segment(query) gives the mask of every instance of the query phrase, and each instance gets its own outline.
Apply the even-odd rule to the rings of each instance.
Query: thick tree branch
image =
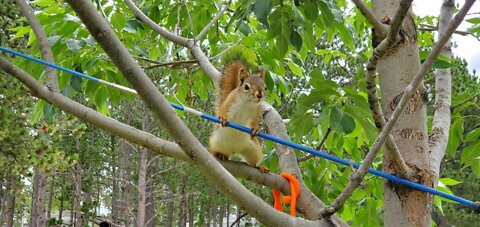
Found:
[[[23,15],[27,18],[28,21],[37,38],[39,45],[41,53],[42,59],[48,62],[55,63],[53,55],[46,35],[41,25],[34,14],[33,10],[29,4],[29,1],[21,0],[15,0],[17,4],[21,10]],[[55,92],[59,91],[57,75],[55,69],[45,65],[46,75],[46,82],[47,86]]]
[[[381,37],[385,37],[386,35],[386,30],[385,26],[381,23],[380,22],[373,13],[366,5],[363,1],[364,0],[352,0],[352,1],[362,14],[372,26],[378,34],[380,34]]]
[[[405,89],[404,93],[392,114],[377,138],[374,143],[374,144],[360,166],[357,172],[353,175],[345,188],[342,192],[332,204],[331,206],[321,210],[320,212],[323,216],[330,215],[338,210],[350,196],[354,190],[359,185],[371,164],[374,158],[382,146],[388,138],[397,120],[407,105],[408,102],[415,92],[421,83],[422,79],[433,63],[452,34],[462,21],[468,11],[475,1],[473,0],[466,0],[464,5],[449,25],[445,32],[433,48],[431,52],[410,83]],[[402,2],[393,21],[391,29],[401,26],[395,26],[397,20],[397,16],[401,15],[404,17],[410,6],[412,0],[402,1]],[[388,39],[394,40],[396,36],[389,32]],[[402,14],[402,9],[405,13]]]
[[[29,88],[33,95],[46,101],[68,113],[73,115],[80,119],[104,130],[112,134],[125,139],[130,142],[143,146],[158,154],[164,155],[191,163],[194,162],[177,144],[160,139],[151,134],[122,123],[116,120],[101,114],[58,93],[53,92],[43,86],[29,75],[6,60],[0,57],[0,68],[6,72],[14,76]],[[249,166],[244,163],[231,161],[218,161],[233,175],[237,177],[246,179],[256,183],[280,190],[283,194],[290,194],[290,184],[282,177],[275,174],[267,174],[259,172],[258,169]]]
[[[129,8],[133,11],[136,17],[138,18],[148,26],[163,37],[177,44],[188,48],[191,52],[194,57],[198,60],[200,65],[209,77],[214,81],[218,80],[220,78],[221,74],[211,63],[208,58],[203,52],[199,46],[192,40],[181,37],[174,34],[170,32],[158,25],[144,14],[131,0],[125,0],[125,2]]]
[[[451,73],[450,69],[437,69],[435,72],[435,109],[432,126],[432,132],[429,138],[430,162],[431,169],[433,172],[434,187],[437,185],[440,172],[440,165],[445,153],[448,140],[451,118]],[[445,32],[453,16],[455,5],[455,0],[444,0],[440,10],[439,23],[439,30],[438,37],[440,38]],[[451,58],[452,56],[451,43],[449,38],[440,53],[447,58]]]
[[[194,136],[170,107],[164,96],[160,93],[152,82],[148,78],[116,36],[114,32],[104,18],[97,12],[95,8],[89,0],[67,0],[93,36],[109,56],[125,77],[137,91],[139,95],[149,108],[153,115],[191,159],[198,168],[215,186],[215,187],[261,222],[267,225],[305,225],[309,226],[314,225],[318,225],[321,223],[309,221],[299,218],[293,218],[284,213],[279,212],[265,202],[247,189],[222,167]]]
[[[301,186],[301,193],[297,204],[301,212],[304,212],[306,219],[318,219],[320,216],[314,211],[326,206],[305,186],[294,152],[292,150],[281,145],[276,145],[279,162],[282,171],[291,173],[297,177]],[[265,102],[263,108],[265,113],[263,118],[266,120],[266,124],[273,133],[272,134],[277,136],[280,134],[285,137],[281,138],[289,139],[284,126],[282,119],[276,110],[270,105]],[[199,60],[200,65],[207,75],[215,82],[220,77],[221,73],[211,64],[209,60],[200,48],[193,42],[187,42],[185,46],[189,48],[194,56]],[[127,5],[135,12],[135,15],[147,24],[145,21],[150,21],[130,0],[126,0]],[[346,225],[342,220],[337,217],[334,217],[334,222],[338,225]],[[159,27],[154,23],[147,23],[150,26]],[[303,211],[301,207],[307,207]],[[159,30],[152,27],[153,30]],[[158,33],[163,36],[163,33]]]
[[[230,6],[231,2],[231,0],[230,0],[226,2],[226,3],[222,8],[218,14],[208,23],[198,35],[199,36],[196,36],[195,40],[198,41],[202,38],[211,27],[212,26],[213,26],[225,12]]]

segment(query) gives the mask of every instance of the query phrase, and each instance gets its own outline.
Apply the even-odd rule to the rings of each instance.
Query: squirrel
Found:
[[[223,77],[218,81],[217,88],[216,114],[221,121],[221,125],[215,125],[213,130],[209,139],[209,147],[212,154],[222,160],[227,160],[233,155],[239,156],[244,161],[251,166],[259,168],[263,172],[269,172],[265,167],[258,167],[262,160],[263,156],[260,143],[255,136],[259,134],[259,123],[261,111],[261,103],[265,96],[266,88],[263,69],[256,75],[250,75],[250,65],[241,60],[233,60],[226,63]],[[245,133],[234,129],[225,127],[228,120],[253,129],[251,135]]]

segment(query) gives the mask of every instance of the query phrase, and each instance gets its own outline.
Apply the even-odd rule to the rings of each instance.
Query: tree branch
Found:
[[[177,44],[188,48],[191,52],[194,57],[198,60],[200,65],[209,77],[214,81],[218,80],[220,78],[221,74],[211,63],[208,58],[194,41],[176,35],[159,26],[155,22],[150,19],[130,0],[125,0],[125,2],[130,9],[134,12],[135,16],[160,35],[165,38]]]
[[[46,35],[41,25],[34,14],[33,10],[29,4],[29,1],[21,0],[15,0],[20,9],[21,9],[22,13],[27,19],[33,31],[37,38],[39,45],[41,53],[42,59],[48,62],[55,63],[51,48]],[[55,69],[45,65],[46,75],[46,82],[47,86],[55,92],[59,92],[58,82],[57,75]]]
[[[188,0],[183,0],[183,2],[184,2],[188,17],[191,28],[192,29],[193,37],[196,37],[195,27],[194,26],[193,21],[191,16],[190,11],[188,7]],[[195,44],[197,40],[194,40]]]
[[[224,5],[219,13],[208,23],[198,35],[195,39],[197,41],[199,41],[206,33],[219,19],[225,12],[229,7],[231,3],[231,0],[228,0],[225,5]]]
[[[80,119],[104,130],[116,136],[118,136],[130,142],[143,146],[156,153],[192,163],[193,161],[177,144],[160,139],[151,134],[122,123],[114,119],[107,117],[60,94],[52,92],[38,82],[26,73],[3,58],[0,57],[0,68],[9,74],[15,77],[28,87],[33,95],[50,103],[66,112],[71,114]],[[259,172],[258,169],[251,167],[246,164],[241,162],[217,160],[233,175],[271,188],[275,188],[286,194],[290,194],[290,187],[289,182],[279,175],[273,174],[267,174]]]
[[[455,105],[451,107],[451,111],[465,104],[466,103],[471,101],[476,98],[480,96],[480,92],[479,92],[474,95],[463,101],[462,102]]]
[[[309,221],[299,218],[293,218],[286,214],[277,211],[246,188],[224,169],[196,138],[180,119],[177,114],[173,111],[165,98],[148,78],[120,41],[104,18],[97,12],[95,8],[89,0],[67,0],[93,36],[109,56],[125,77],[137,91],[139,95],[149,108],[152,114],[185,152],[204,175],[213,183],[216,188],[222,192],[233,201],[243,207],[250,214],[266,225],[304,225],[309,226],[322,224],[319,221]],[[195,47],[192,41],[190,42],[189,48]],[[209,63],[208,58],[204,59]],[[201,65],[202,59],[199,59]]]
[[[321,150],[328,136],[332,130],[330,129],[332,128],[328,128],[320,143],[316,148],[316,150]],[[312,154],[309,154],[303,157],[298,159],[298,162],[301,162],[306,161],[316,156]]]
[[[362,0],[352,0],[352,1],[362,14],[372,26],[375,30],[377,33],[381,35],[381,37],[385,37],[386,35],[386,30],[385,26],[381,23],[380,22],[373,13],[366,5]]]
[[[314,211],[326,206],[305,186],[294,152],[290,149],[278,144],[276,146],[280,166],[282,171],[291,173],[298,179],[301,186],[301,192],[297,204],[299,211],[303,213],[307,219],[318,219],[320,216]],[[199,60],[200,65],[207,75],[215,82],[220,77],[221,73],[211,64],[209,60],[200,48],[193,42],[186,42],[184,46],[188,47],[191,51],[195,58]],[[264,102],[263,111],[268,114],[264,114],[264,119],[270,119],[269,121],[265,121],[270,130],[274,130],[272,134],[275,135],[275,133],[281,134],[284,138],[289,139],[285,129],[285,125],[283,124],[282,119],[276,110],[270,105]],[[147,24],[145,21],[151,21],[148,17],[143,14],[132,2],[131,0],[124,0],[127,4],[135,13],[135,15],[156,31],[163,31],[158,33],[163,36],[164,30],[152,27],[160,27],[152,22]],[[347,225],[339,218],[334,216],[333,221],[338,225]],[[249,212],[253,217],[255,215]]]
[[[476,0],[466,0],[464,5],[449,25],[445,32],[433,48],[431,52],[410,83],[405,89],[404,93],[392,114],[377,138],[372,147],[355,174],[351,178],[344,190],[342,192],[332,204],[331,206],[321,210],[320,212],[324,217],[332,214],[338,210],[350,196],[354,190],[359,185],[371,164],[373,160],[383,144],[388,138],[396,122],[420,84],[422,79],[433,63],[452,34],[462,21],[466,14]],[[403,19],[400,20],[396,18],[400,15],[404,17],[410,6],[411,0],[401,1],[400,7],[392,23],[391,30],[399,26],[395,25],[396,21],[403,21]],[[392,40],[397,35],[393,35],[390,31],[387,39]],[[383,44],[385,40],[379,45],[379,46]]]
[[[424,31],[438,31],[438,29],[437,27],[426,24],[420,24],[421,28],[419,28],[419,30]],[[456,30],[455,32],[454,30],[454,34],[463,35],[461,36],[466,36],[470,35],[477,39],[479,41],[480,41],[480,37],[471,32],[465,31],[460,31]]]
[[[435,108],[432,125],[432,132],[429,137],[430,163],[431,169],[433,172],[433,178],[434,186],[436,186],[438,182],[440,171],[440,165],[445,153],[448,140],[451,118],[451,73],[450,69],[437,69],[435,72]],[[438,39],[444,34],[446,29],[452,19],[455,7],[455,0],[444,0],[440,10],[439,23],[439,28]],[[451,42],[449,38],[441,51],[442,55],[448,58],[452,58]]]

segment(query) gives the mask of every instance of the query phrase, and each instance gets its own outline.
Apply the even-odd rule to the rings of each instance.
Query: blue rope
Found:
[[[476,209],[480,209],[480,204],[469,200],[440,191],[430,187],[413,182],[369,167],[368,172],[374,175],[384,178],[393,182],[405,185],[415,189],[420,190],[435,195],[472,207],[476,207]],[[342,164],[346,166],[352,165],[355,168],[359,168],[359,164],[319,151],[309,147],[297,144],[287,140],[276,137],[266,133],[260,132],[257,136],[265,139],[296,149]],[[0,46],[0,50],[12,54],[61,70],[93,81],[101,82],[102,80],[50,63]],[[216,117],[212,116],[178,104],[170,103],[171,106],[176,109],[200,115],[203,118],[212,121],[216,123],[220,123],[220,120]],[[227,122],[226,126],[242,131],[246,133],[251,133],[253,129],[231,122]]]

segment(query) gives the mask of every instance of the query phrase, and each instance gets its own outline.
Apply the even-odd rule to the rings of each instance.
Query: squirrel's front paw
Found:
[[[250,134],[251,135],[251,139],[252,139],[257,136],[258,136],[259,132],[260,134],[260,129],[256,128],[252,128],[252,130]]]
[[[217,117],[219,118],[220,123],[222,127],[226,127],[226,126],[228,122],[226,118],[227,117],[221,116]]]
[[[230,158],[226,155],[221,153],[216,152],[215,154],[214,152],[214,156],[223,161],[225,161],[229,159]]]

